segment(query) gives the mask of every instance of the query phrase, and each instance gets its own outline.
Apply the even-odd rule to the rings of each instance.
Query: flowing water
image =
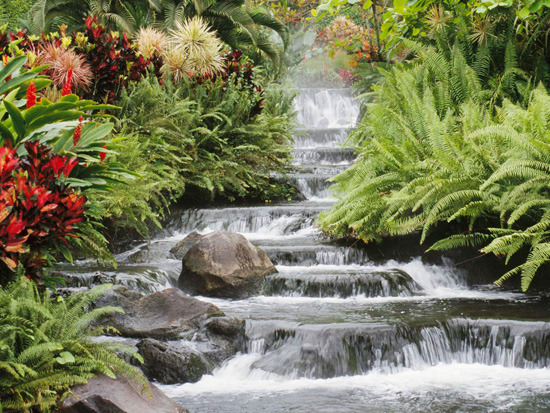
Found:
[[[280,272],[267,278],[261,295],[243,300],[200,298],[214,303],[229,315],[245,318],[247,341],[243,351],[197,383],[163,386],[163,390],[193,412],[421,412],[550,411],[550,317],[547,298],[504,291],[487,286],[467,286],[460,272],[450,266],[425,265],[418,258],[406,263],[391,261],[376,266],[362,249],[338,246],[322,239],[315,225],[315,217],[333,203],[327,180],[347,168],[353,161],[353,151],[343,145],[358,116],[358,107],[347,90],[303,90],[297,100],[298,119],[302,126],[295,139],[294,162],[298,170],[293,178],[306,197],[304,202],[265,206],[175,211],[163,235],[149,244],[140,246],[117,257],[121,263],[118,270],[98,273],[92,266],[72,275],[83,285],[103,281],[114,281],[145,291],[155,291],[176,283],[182,263],[170,257],[169,248],[191,231],[208,232],[219,230],[239,232],[266,251]]]

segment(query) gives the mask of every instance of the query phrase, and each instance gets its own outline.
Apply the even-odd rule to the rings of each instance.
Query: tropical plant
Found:
[[[182,24],[176,23],[177,29],[169,31],[171,35],[168,39],[168,45],[162,54],[164,64],[161,70],[165,76],[171,77],[174,82],[178,84],[181,80],[197,75],[209,76],[218,74],[224,67],[223,60],[221,54],[223,44],[216,36],[214,32],[210,31],[208,25],[199,17],[195,17],[186,21]]]
[[[122,113],[135,133],[162,139],[172,155],[164,158],[163,162],[180,181],[181,185],[196,194],[201,191],[209,197],[223,197],[231,199],[259,194],[262,188],[280,188],[271,175],[275,172],[282,172],[289,167],[290,156],[288,143],[291,138],[293,123],[293,114],[289,107],[284,113],[266,112],[257,113],[258,103],[271,97],[243,87],[233,74],[226,82],[221,76],[213,81],[208,80],[201,84],[182,82],[176,87],[169,81],[162,88],[156,79],[149,78],[128,89],[121,99]]]
[[[159,56],[163,55],[168,45],[168,37],[166,33],[150,26],[145,28],[140,29],[135,36],[136,44],[138,52],[147,57],[151,57],[155,55]]]
[[[146,26],[152,19],[152,13],[160,11],[161,0],[144,0],[133,2],[121,0],[37,0],[29,10],[27,20],[28,29],[34,34],[39,34],[54,31],[60,24],[66,24],[72,29],[82,29],[82,25],[87,16],[95,15],[103,25],[107,25],[112,30],[121,30],[133,34],[138,28]]]
[[[42,73],[48,76],[59,90],[69,81],[69,72],[73,87],[77,90],[89,91],[93,75],[90,66],[86,61],[83,55],[79,54],[72,49],[65,47],[61,44],[57,45],[53,42],[49,42],[40,47],[37,51],[38,53],[31,66],[48,66]]]
[[[99,23],[97,17],[88,17],[85,22],[84,32],[67,33],[64,26],[61,31],[39,36],[33,36],[24,31],[9,34],[0,32],[0,56],[10,56],[28,55],[30,65],[43,64],[51,65],[43,73],[52,76],[55,83],[59,83],[68,77],[69,70],[71,68],[74,90],[79,96],[101,102],[112,102],[116,100],[122,90],[128,83],[136,81],[146,74],[150,66],[156,74],[160,75],[161,59],[157,54],[147,56],[139,53],[134,44],[130,41],[125,33],[109,32],[107,27]]]
[[[111,29],[120,29],[132,34],[140,27],[153,23],[157,26],[167,30],[174,29],[188,19],[199,16],[216,32],[222,41],[235,48],[245,48],[258,49],[267,55],[276,63],[280,63],[281,51],[271,37],[273,31],[279,35],[286,47],[288,39],[288,29],[260,7],[248,10],[244,0],[225,0],[192,2],[177,0],[141,0],[131,3],[120,0],[38,0],[29,11],[29,28],[33,34],[37,34],[54,31],[59,24],[66,23],[72,29],[82,29],[82,23],[88,15],[96,15],[102,24],[109,25]],[[141,22],[137,16],[142,16]]]
[[[381,36],[387,43],[387,48],[399,51],[401,47],[401,39],[406,38],[429,44],[438,44],[441,50],[444,44],[452,44],[458,38],[464,46],[464,54],[467,59],[472,55],[476,55],[479,60],[486,59],[485,69],[489,77],[503,73],[509,69],[504,62],[505,55],[516,53],[517,68],[531,74],[535,83],[547,81],[550,62],[546,37],[550,7],[545,1],[532,0],[512,1],[457,1],[451,0],[437,1],[429,0],[414,3],[399,1],[385,13]]]
[[[120,164],[106,160],[107,153],[113,153],[120,146],[109,136],[114,124],[105,122],[101,123],[86,120],[97,116],[91,112],[114,108],[107,105],[99,105],[92,101],[80,99],[69,91],[55,103],[43,98],[37,100],[36,91],[47,85],[49,81],[36,75],[44,68],[38,67],[26,72],[21,72],[26,60],[25,55],[13,59],[0,70],[0,90],[4,94],[0,111],[0,135],[3,141],[0,168],[2,180],[0,226],[2,235],[0,253],[3,263],[13,271],[19,262],[23,262],[28,275],[38,281],[42,274],[41,268],[52,261],[57,252],[67,259],[72,259],[68,245],[72,244],[80,250],[104,258],[111,259],[105,239],[99,232],[102,209],[88,203],[82,193],[109,190],[113,184],[120,184],[135,176]],[[26,99],[18,99],[26,84]]]
[[[366,116],[352,136],[358,148],[359,159],[353,167],[336,178],[341,199],[320,220],[322,227],[333,235],[353,235],[367,242],[376,241],[386,237],[420,232],[420,242],[452,235],[435,243],[431,249],[443,249],[464,246],[484,247],[480,251],[506,257],[506,263],[516,252],[530,250],[527,260],[501,278],[498,284],[516,274],[522,274],[522,288],[526,291],[536,272],[548,259],[546,243],[548,192],[546,183],[550,150],[547,131],[549,96],[541,86],[517,104],[502,96],[487,100],[502,91],[484,90],[479,73],[467,64],[458,44],[452,49],[450,59],[432,49],[410,45],[419,51],[422,60],[409,67],[396,68],[386,73],[384,85],[375,88],[378,95],[377,101],[367,105]]]
[[[157,23],[168,29],[174,29],[177,23],[195,16],[200,16],[217,34],[221,40],[233,48],[260,50],[272,59],[278,65],[282,56],[282,51],[272,39],[271,36],[274,32],[278,34],[282,40],[284,47],[288,45],[288,30],[286,26],[270,16],[264,8],[258,7],[251,9],[247,8],[244,0],[219,0],[211,2],[200,1],[196,2],[190,2],[179,0],[164,0],[162,4],[163,10],[158,15]]]
[[[69,178],[72,170],[78,162],[77,158],[50,154],[52,150],[36,141],[27,141],[24,146],[27,154],[18,158],[14,149],[4,146],[0,147],[0,260],[13,271],[22,263],[29,278],[39,280],[39,271],[47,262],[52,249],[57,250],[66,248],[68,237],[76,237],[77,226],[85,220],[84,207],[87,199],[64,182],[64,178]]]
[[[171,45],[175,52],[180,53],[186,57],[187,63],[193,74],[217,73],[221,71],[223,63],[222,59],[220,55],[222,50],[223,44],[210,29],[201,17],[194,17],[182,23],[176,22],[175,29],[170,31],[171,35]]]
[[[2,0],[0,3],[0,25],[5,25],[11,29],[15,29],[19,28],[23,24],[26,17],[27,13],[31,6],[34,0]]]
[[[118,375],[124,375],[141,384],[143,391],[149,391],[146,380],[137,368],[131,366],[117,356],[115,352],[129,354],[142,362],[142,358],[130,348],[123,345],[102,341],[93,341],[91,337],[105,334],[105,328],[90,325],[104,316],[123,311],[119,308],[111,307],[91,308],[92,302],[101,296],[111,287],[107,284],[93,289],[88,292],[74,294],[67,298],[60,296],[53,298],[48,291],[40,293],[35,285],[24,277],[20,278],[4,288],[0,289],[0,409],[25,412],[36,411],[48,412],[52,410],[69,395],[72,386],[87,383],[89,379],[99,374],[114,378]]]

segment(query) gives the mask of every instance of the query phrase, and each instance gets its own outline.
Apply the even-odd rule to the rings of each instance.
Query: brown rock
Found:
[[[242,298],[258,294],[263,280],[267,275],[277,272],[275,267],[264,251],[253,245],[242,235],[236,233],[220,232],[215,232],[203,236],[187,251],[182,261],[182,271],[178,283],[180,288],[193,294],[217,297]]]
[[[189,412],[184,408],[176,403],[151,383],[149,383],[151,395],[141,389],[140,385],[128,379],[121,377],[114,380],[103,375],[90,379],[86,385],[80,385],[73,388],[72,395],[65,399],[59,409],[59,413],[180,413]]]

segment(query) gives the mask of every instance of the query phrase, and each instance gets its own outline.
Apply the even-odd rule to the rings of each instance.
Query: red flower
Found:
[[[82,130],[83,124],[83,118],[81,115],[79,118],[79,123],[75,129],[73,135],[73,144],[75,147],[78,143],[81,137]]]
[[[26,95],[27,101],[26,105],[27,109],[28,109],[32,107],[36,104],[36,88],[34,82],[31,82],[28,87]]]
[[[72,81],[73,71],[71,67],[68,71],[67,76],[67,80],[64,85],[62,91],[62,96],[65,96],[71,94],[72,90]]]
[[[102,164],[105,159],[107,154],[105,154],[107,153],[102,151],[99,153],[101,162],[102,162]],[[103,149],[107,149],[106,145],[103,145]]]

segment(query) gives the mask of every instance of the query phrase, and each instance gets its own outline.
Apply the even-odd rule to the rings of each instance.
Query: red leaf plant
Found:
[[[49,254],[63,244],[67,244],[67,237],[78,237],[77,224],[85,220],[85,206],[87,198],[74,190],[62,179],[70,175],[79,160],[51,153],[51,149],[37,141],[30,141],[25,143],[27,154],[19,156],[14,149],[4,146],[0,146],[0,261],[13,270],[21,263],[25,269],[27,276],[35,281],[39,281],[42,267],[46,264]]]

